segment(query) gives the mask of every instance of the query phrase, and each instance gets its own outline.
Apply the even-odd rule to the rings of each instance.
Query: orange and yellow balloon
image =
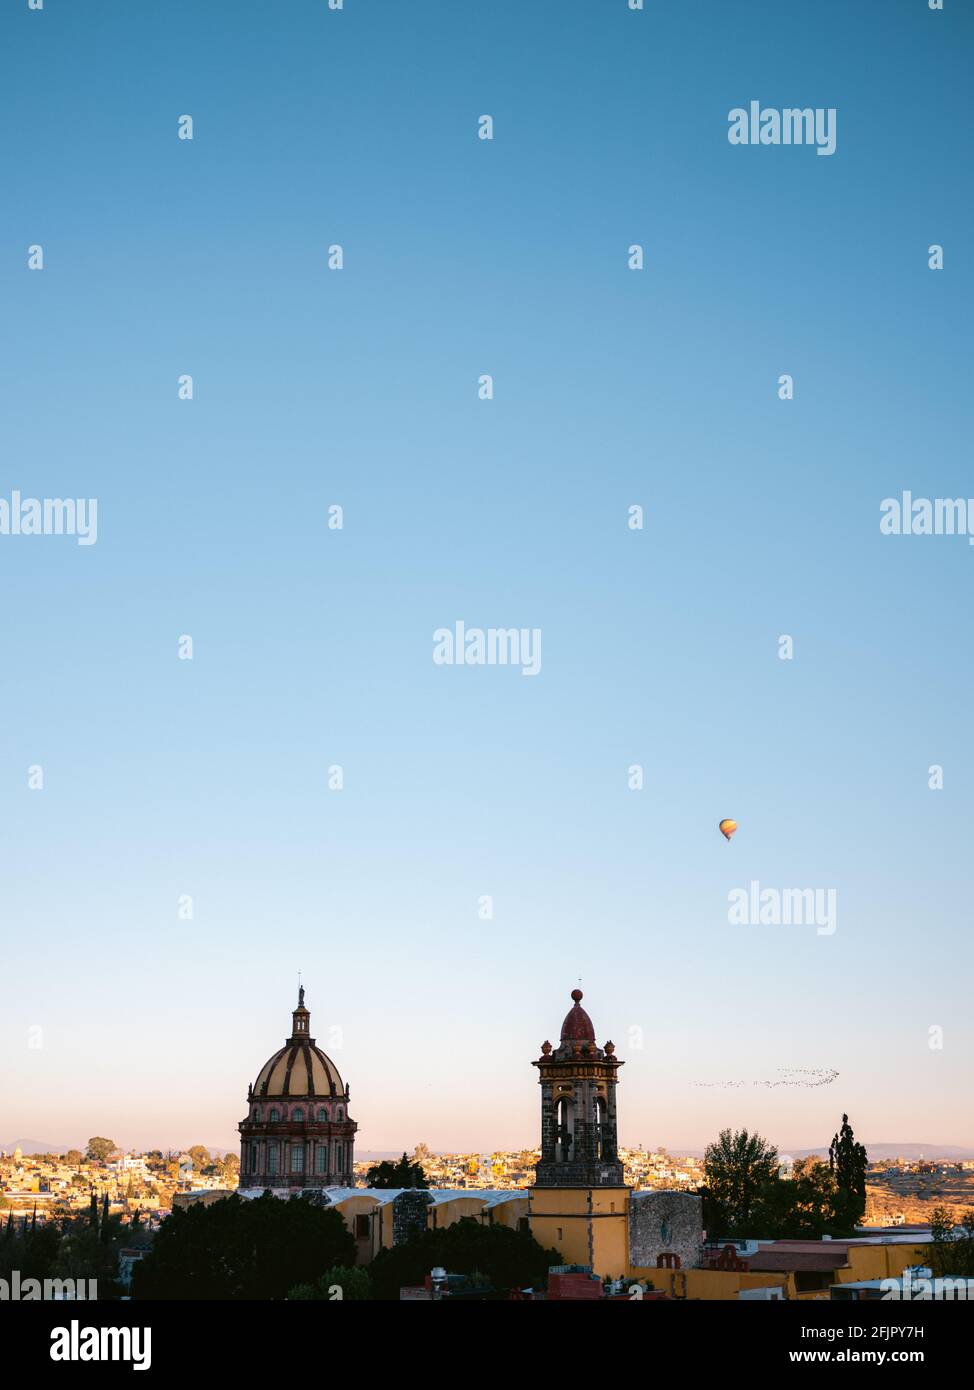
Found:
[[[737,822],[732,819],[722,819],[719,823],[718,829],[729,842],[737,829]]]

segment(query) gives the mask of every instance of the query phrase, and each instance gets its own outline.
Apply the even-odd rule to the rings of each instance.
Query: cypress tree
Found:
[[[830,1168],[835,1178],[846,1216],[853,1226],[860,1223],[865,1213],[866,1205],[865,1176],[867,1160],[866,1148],[856,1141],[847,1114],[843,1114],[841,1130],[833,1137],[829,1152]]]

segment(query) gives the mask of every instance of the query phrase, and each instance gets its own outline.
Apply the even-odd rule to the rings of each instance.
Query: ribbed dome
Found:
[[[315,1039],[309,1036],[310,1014],[304,1004],[304,987],[299,990],[298,1006],[293,1013],[292,1034],[283,1047],[264,1064],[253,1087],[253,1095],[261,1097],[325,1097],[345,1094],[345,1088],[335,1065],[315,1044]]]
[[[575,1001],[573,1007],[566,1016],[563,1022],[561,1032],[561,1041],[583,1041],[595,1043],[595,1033],[593,1024],[587,1013],[579,1004],[583,996],[581,989],[572,990],[571,998]]]
[[[264,1065],[254,1086],[254,1094],[260,1096],[311,1096],[315,1097],[344,1094],[344,1086],[335,1064],[309,1039],[291,1040]]]

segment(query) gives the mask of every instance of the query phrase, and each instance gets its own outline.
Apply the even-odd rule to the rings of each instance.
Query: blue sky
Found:
[[[361,1149],[529,1146],[538,1136],[538,1092],[530,1061],[557,1029],[579,975],[597,1030],[625,1057],[619,1100],[622,1142],[701,1147],[724,1125],[757,1127],[785,1149],[827,1143],[846,1109],[860,1138],[971,1144],[971,549],[962,537],[881,537],[882,498],[974,496],[969,458],[970,10],[912,0],[868,4],[588,3],[264,3],[48,0],[42,13],[12,2],[1,13],[4,186],[0,255],[5,321],[0,495],[98,497],[98,541],[0,535],[2,618],[3,1134],[69,1142],[106,1132],[125,1145],[233,1144],[249,1081],[288,1031],[300,967],[316,1032],[350,1084]],[[433,665],[432,632],[455,624],[542,629],[542,673]],[[837,150],[729,145],[727,112],[749,103],[837,108]],[[837,930],[729,925],[727,893],[750,883],[838,890]],[[826,1088],[699,1087],[804,1066],[840,1071]],[[731,846],[715,830],[722,815],[741,825]],[[929,244],[945,246],[945,270],[927,269]],[[44,245],[44,272],[26,270],[31,244]],[[645,270],[626,268],[631,243],[645,246]],[[646,768],[643,792],[627,789],[630,764]],[[645,507],[644,531],[627,529],[629,505]],[[794,375],[795,400],[778,400],[780,374]],[[177,660],[179,635],[193,635],[194,661]],[[328,791],[329,765],[344,767],[345,790]],[[177,919],[179,895],[193,895],[193,922]],[[494,400],[477,399],[480,374],[494,376]],[[193,115],[194,140],[176,139],[180,115]],[[344,507],[344,530],[327,529],[329,505]],[[194,376],[194,400],[176,398],[182,373]]]

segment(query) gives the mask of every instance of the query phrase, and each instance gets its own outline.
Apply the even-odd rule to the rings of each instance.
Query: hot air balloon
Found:
[[[737,822],[732,819],[724,819],[720,820],[718,828],[729,843],[737,828]]]

